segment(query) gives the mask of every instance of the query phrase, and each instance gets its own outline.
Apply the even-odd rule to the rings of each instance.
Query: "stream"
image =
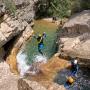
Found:
[[[56,43],[55,45],[56,38],[56,34],[55,34],[57,30],[57,28],[55,24],[53,23],[47,23],[46,21],[42,20],[37,20],[39,21],[35,21],[35,25],[33,29],[34,29],[35,33],[35,35],[38,35],[44,33],[42,32],[46,32],[46,38],[44,40],[44,47],[42,51],[44,55],[43,54],[44,59],[46,57],[48,60],[53,54],[54,56],[54,54],[56,51]],[[35,61],[39,56],[39,58],[43,56],[39,54],[41,53],[38,52],[38,43],[36,39],[32,37],[32,40],[29,41],[26,46],[26,52],[28,57],[29,63],[32,63],[34,59]]]
[[[57,27],[54,23],[50,23],[43,20],[37,20],[36,22],[35,20],[35,25],[33,29],[34,29],[35,33],[35,35],[42,34],[44,32],[46,32],[47,35],[45,39],[44,40],[44,49],[42,50],[44,55],[42,56],[38,51],[38,44],[36,39],[32,37],[32,39],[27,42],[25,49],[19,52],[17,56],[18,63],[22,63],[19,66],[19,67],[21,71],[21,75],[25,75],[23,74],[30,68],[30,64],[33,64],[31,63],[41,61],[43,60],[45,62],[55,54],[57,50],[56,51],[57,47],[56,43],[57,35]],[[90,90],[90,74],[89,70],[85,69],[87,70],[83,69],[80,69],[78,73],[76,82],[69,88],[66,90]],[[54,82],[58,83],[58,84],[62,85],[66,82],[66,78],[64,77],[68,76],[68,75],[70,71],[69,71],[65,69],[65,70],[60,71],[55,78]]]
[[[46,32],[46,38],[44,40],[44,47],[42,51],[43,53],[43,55],[41,55],[38,51],[38,43],[36,39],[37,38],[32,37],[26,44],[26,46],[23,50],[19,50],[21,51],[17,54],[17,63],[19,63],[18,66],[19,64],[18,68],[19,66],[20,75],[23,76],[25,72],[29,69],[31,64],[34,62],[40,62],[42,61],[46,63],[49,58],[53,56],[56,52],[57,51],[56,49],[57,47],[56,42],[57,34],[54,33],[57,33],[57,27],[54,23],[50,23],[44,20],[38,20],[33,22],[35,22],[35,25],[33,29],[34,31],[34,35],[36,36],[40,34],[43,34],[43,32]]]

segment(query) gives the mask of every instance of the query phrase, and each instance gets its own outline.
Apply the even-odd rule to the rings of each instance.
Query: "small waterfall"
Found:
[[[23,50],[20,50],[16,57],[17,59],[18,67],[19,73],[20,71],[20,76],[24,76],[26,72],[27,73],[29,70],[29,73],[34,74],[39,70],[35,69],[38,68],[34,66],[34,68],[32,64],[28,64],[28,61],[27,56]],[[43,56],[39,54],[40,55],[35,55],[33,58],[33,63],[38,63],[39,62],[46,63],[47,61],[47,60],[46,56]],[[33,70],[31,72],[30,69],[31,69],[33,68]]]
[[[31,65],[27,65],[27,55],[21,50],[20,50],[16,57],[17,58],[18,68],[19,73],[20,71],[20,76],[22,76],[29,70],[30,66]]]
[[[46,63],[47,61],[47,57],[43,55],[43,57],[40,53],[39,55],[35,55],[33,59],[35,63],[36,62],[41,62]]]

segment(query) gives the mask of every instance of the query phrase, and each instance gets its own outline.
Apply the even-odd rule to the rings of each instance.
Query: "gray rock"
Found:
[[[4,15],[6,10],[4,3],[1,3],[0,1],[0,17]]]
[[[20,79],[18,82],[18,90],[48,90],[46,88],[41,85],[37,82],[36,81],[32,81],[24,79]]]
[[[18,82],[18,77],[14,75],[10,72],[9,65],[5,62],[1,62],[0,65],[0,90],[18,90],[18,86],[17,88]]]
[[[65,86],[59,85],[57,84],[52,82],[49,86],[48,84],[48,87],[46,87],[39,83],[39,82],[27,80],[28,79],[19,79],[18,82],[18,90],[67,90],[63,87]]]
[[[4,15],[4,19],[2,20],[5,20],[1,23],[0,28],[0,47],[1,47],[11,39],[15,36],[17,35],[24,30],[26,29],[24,28],[28,25],[27,24],[24,20],[23,22],[19,20],[14,20],[10,17],[8,15]]]
[[[85,59],[90,59],[90,10],[86,10],[88,11],[84,11],[73,16],[68,20],[70,21],[66,21],[68,22],[64,24],[63,28],[64,29],[60,31],[60,40],[59,53],[60,51],[63,56],[77,57]],[[90,60],[88,60],[88,63],[90,63]],[[60,47],[61,45],[64,47]]]

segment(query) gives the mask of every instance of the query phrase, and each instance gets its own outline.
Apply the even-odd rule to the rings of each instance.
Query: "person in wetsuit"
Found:
[[[73,60],[75,61],[71,61],[71,74],[72,76],[76,76],[77,73],[79,68],[77,59]]]
[[[43,41],[45,37],[46,39],[46,33],[45,32],[41,35],[40,33],[36,38],[38,42],[38,49],[39,53],[43,55],[42,49],[44,48],[44,44]]]
[[[71,66],[70,76],[68,76],[66,81],[64,85],[65,88],[67,88],[72,85],[75,81],[77,73],[79,68],[77,59],[76,59],[72,61],[71,62],[70,68]]]

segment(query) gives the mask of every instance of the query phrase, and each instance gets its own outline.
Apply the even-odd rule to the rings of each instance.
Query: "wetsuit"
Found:
[[[38,35],[37,39],[38,43],[38,50],[43,56],[42,50],[44,46],[43,41],[44,38],[41,36],[40,38]]]
[[[36,38],[38,42],[38,48],[39,54],[40,52],[43,56],[42,50],[44,47],[43,41],[45,37],[46,39],[46,35],[45,31],[42,35],[34,36],[34,38]]]
[[[71,75],[74,76],[76,75],[79,68],[78,64],[73,64],[75,63],[71,62],[72,66],[71,71]]]

